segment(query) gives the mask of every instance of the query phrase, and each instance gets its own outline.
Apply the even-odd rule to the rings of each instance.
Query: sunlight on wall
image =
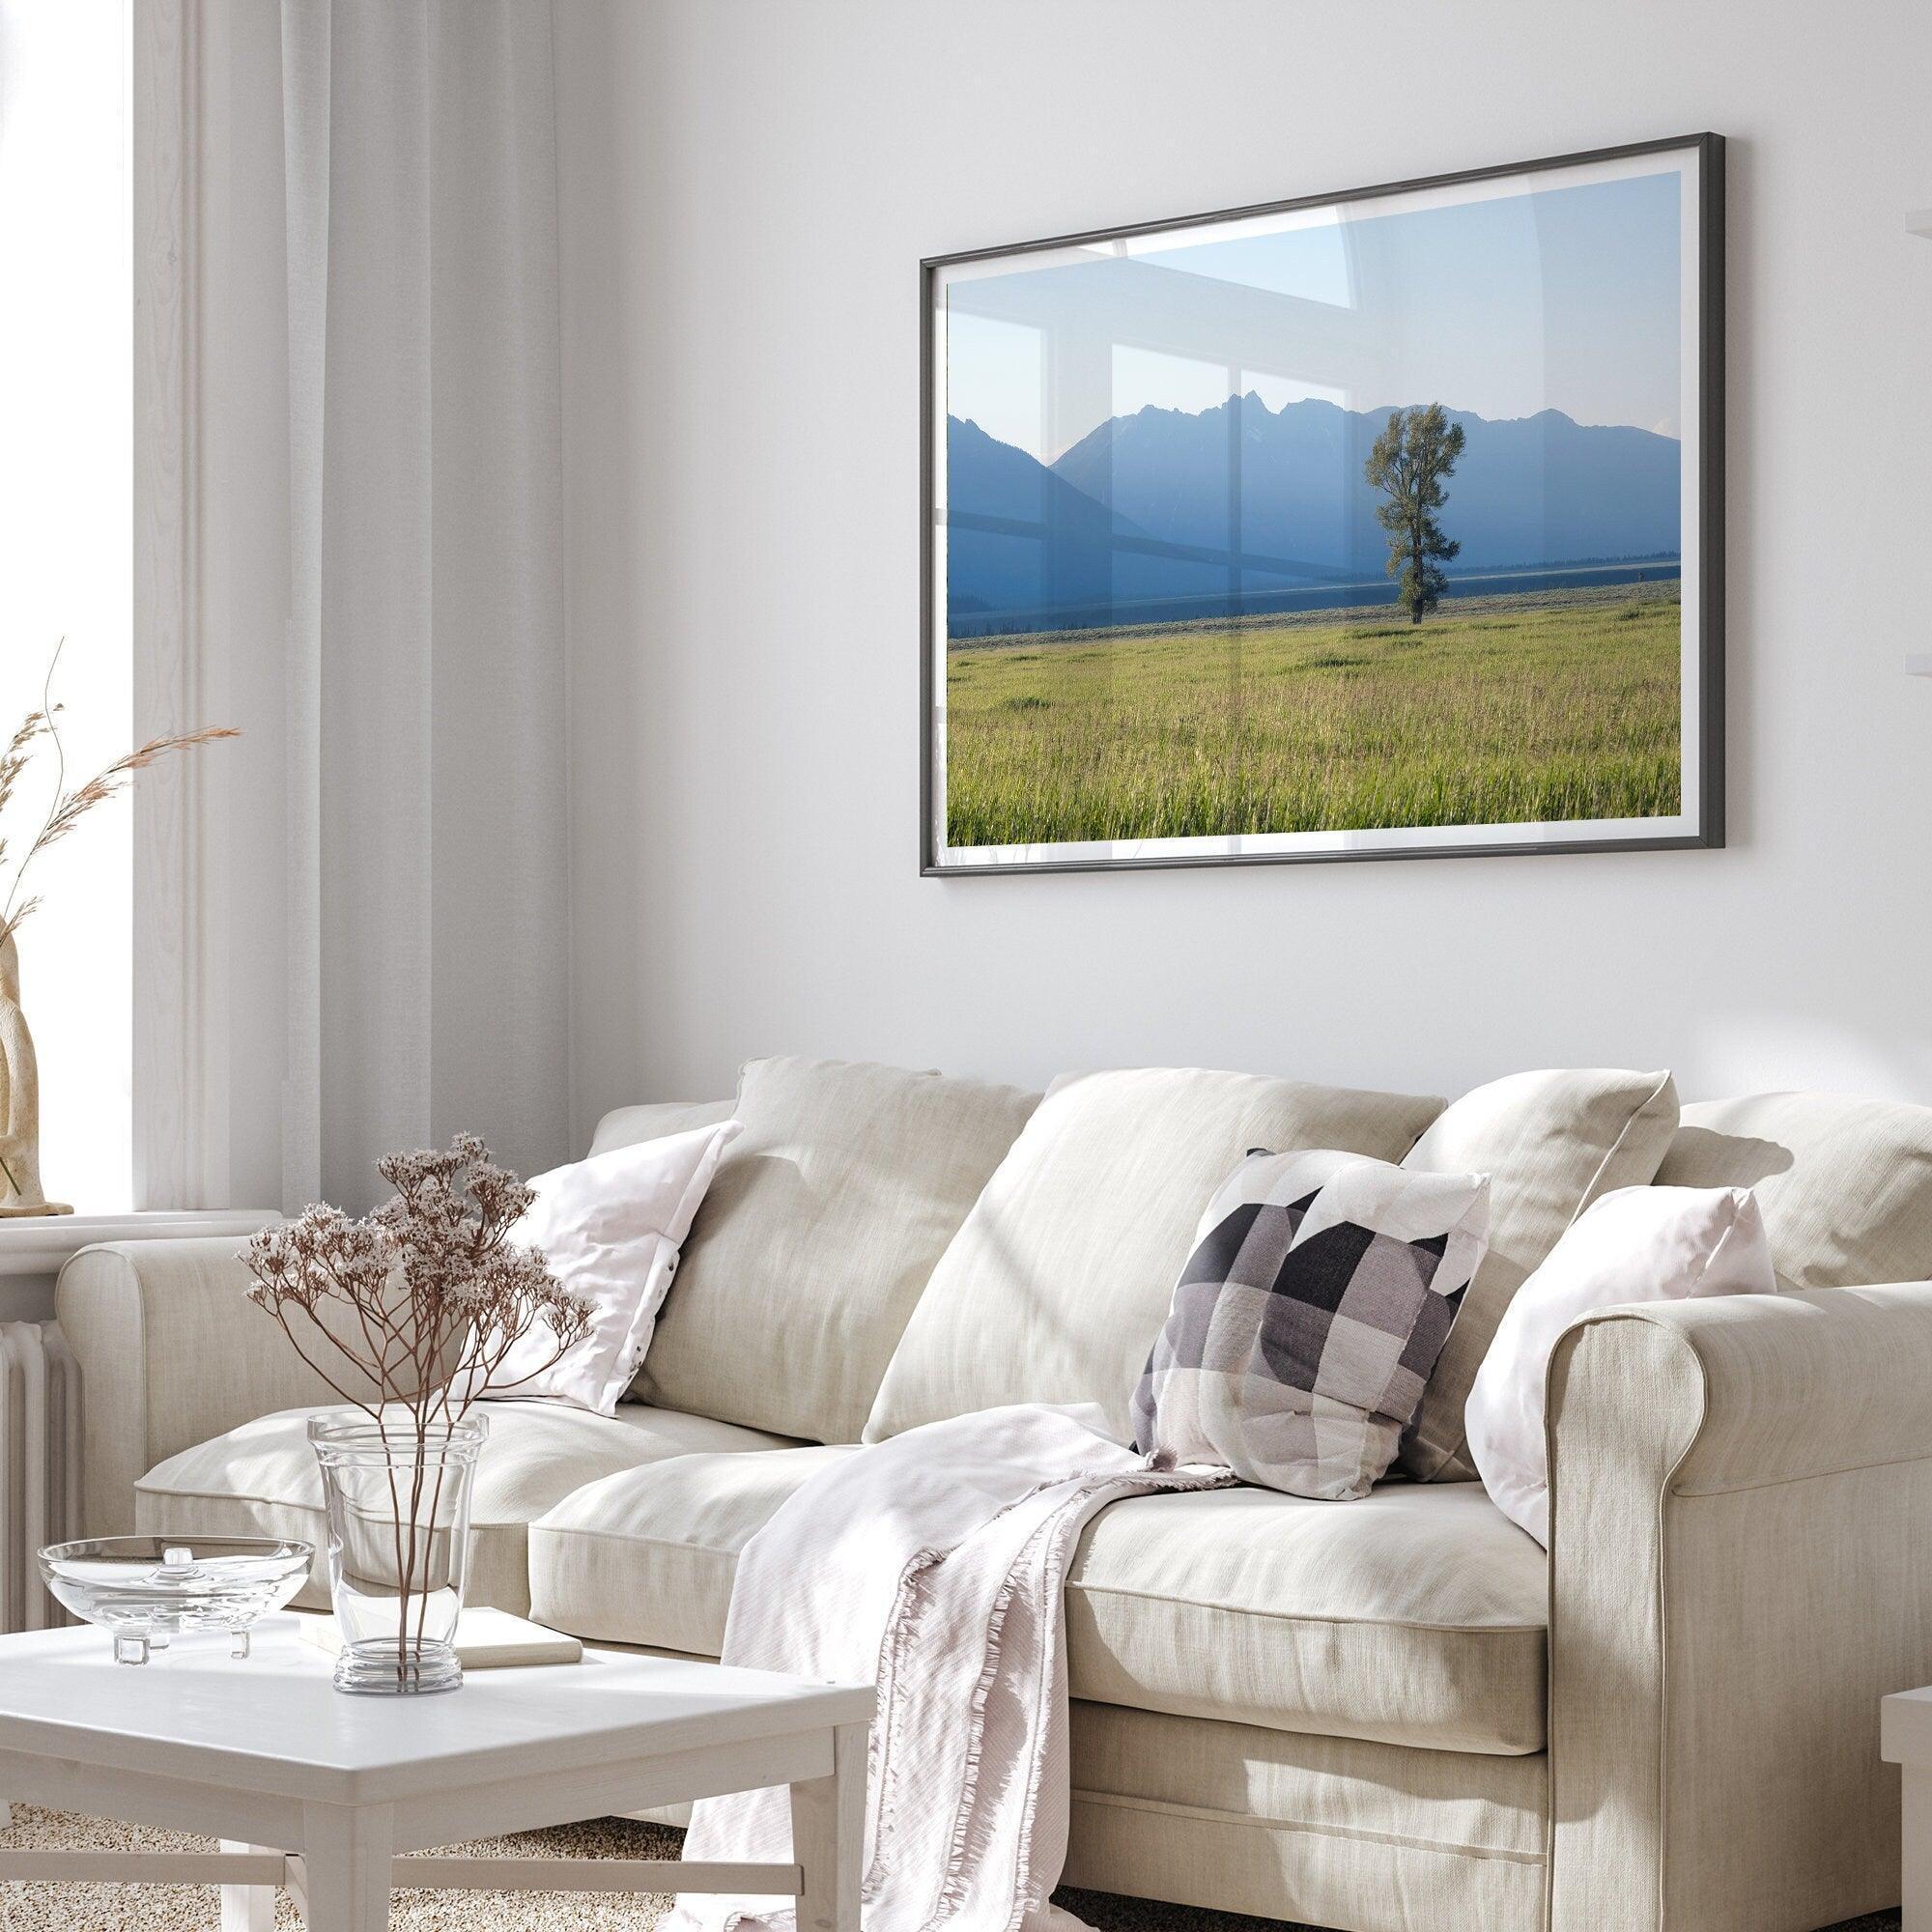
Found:
[[[38,704],[56,640],[67,638],[54,696],[69,707],[61,720],[70,785],[128,749],[131,734],[130,647],[131,344],[127,0],[0,0],[0,735]],[[98,810],[34,866],[28,887],[45,901],[19,931],[23,1005],[37,1042],[42,1093],[42,1169],[46,1194],[88,1212],[124,1208],[131,1202],[131,834],[126,798]],[[55,769],[44,741],[0,829],[14,855],[24,850],[47,811]]]

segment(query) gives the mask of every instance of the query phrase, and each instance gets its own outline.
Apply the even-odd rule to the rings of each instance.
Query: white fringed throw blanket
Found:
[[[1080,1529],[1104,1503],[1148,1490],[1209,1488],[1234,1480],[1224,1468],[1165,1469],[1106,1436],[1099,1409],[1013,1406],[927,1426],[847,1455],[809,1480],[745,1547],[736,1573],[724,1645],[724,1662],[831,1680],[878,1681],[879,1704],[871,1735],[862,1900],[865,1932],[1063,1932],[1080,1922],[1048,1902],[1065,1861],[1068,1825],[1068,1719],[1062,1585]],[[785,1861],[791,1857],[788,1796],[781,1789],[700,1801],[684,1850],[691,1859]],[[682,1932],[726,1932],[743,1923],[790,1928],[794,1912],[783,1900],[684,1893],[677,1914]]]

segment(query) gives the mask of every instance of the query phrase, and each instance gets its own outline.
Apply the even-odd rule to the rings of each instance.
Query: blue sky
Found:
[[[1198,412],[1252,388],[1274,409],[1306,395],[1360,411],[1431,400],[1497,419],[1556,408],[1582,423],[1616,423],[1680,435],[1680,177],[1673,171],[1157,249],[1131,259],[1102,258],[953,283],[949,296],[947,410],[1049,462],[1104,419],[1151,406]]]

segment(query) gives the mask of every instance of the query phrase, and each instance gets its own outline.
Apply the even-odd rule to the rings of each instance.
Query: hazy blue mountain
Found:
[[[1380,580],[1387,549],[1363,464],[1388,411],[1353,412],[1312,399],[1272,412],[1253,393],[1195,414],[1153,408],[1102,423],[1047,468],[968,424],[952,424],[949,469],[953,512],[1048,526],[1047,538],[954,531],[949,587],[954,611],[1059,612],[1068,622],[1110,622],[1109,606],[1175,604]],[[1439,521],[1462,545],[1455,571],[1675,554],[1679,546],[1680,445],[1675,439],[1628,427],[1583,426],[1554,410],[1505,422],[1451,410],[1467,438]],[[1245,561],[1232,574],[1227,554],[1237,547]]]
[[[1055,475],[1161,538],[1178,543],[1227,546],[1233,488],[1231,447],[1237,444],[1242,548],[1334,570],[1381,559],[1384,548],[1363,465],[1389,411],[1350,412],[1324,401],[1305,400],[1272,412],[1253,393],[1193,415],[1151,408],[1102,424],[1052,465]],[[1450,481],[1442,525],[1463,546],[1459,568],[1673,552],[1679,541],[1680,445],[1674,439],[1632,428],[1583,426],[1551,409],[1529,418],[1496,421],[1455,410],[1447,413],[1465,430],[1466,447]]]
[[[948,604],[954,614],[990,611],[1050,611],[1107,601],[1113,594],[1112,562],[1115,534],[1126,528],[1109,511],[1025,452],[986,435],[976,422],[952,418],[948,434]],[[1004,523],[1025,526],[1028,534],[993,527]]]

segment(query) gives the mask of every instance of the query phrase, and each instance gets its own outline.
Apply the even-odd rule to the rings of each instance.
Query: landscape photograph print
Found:
[[[1705,136],[926,261],[923,266],[926,476],[923,867],[930,873],[1721,844],[1721,142]]]

